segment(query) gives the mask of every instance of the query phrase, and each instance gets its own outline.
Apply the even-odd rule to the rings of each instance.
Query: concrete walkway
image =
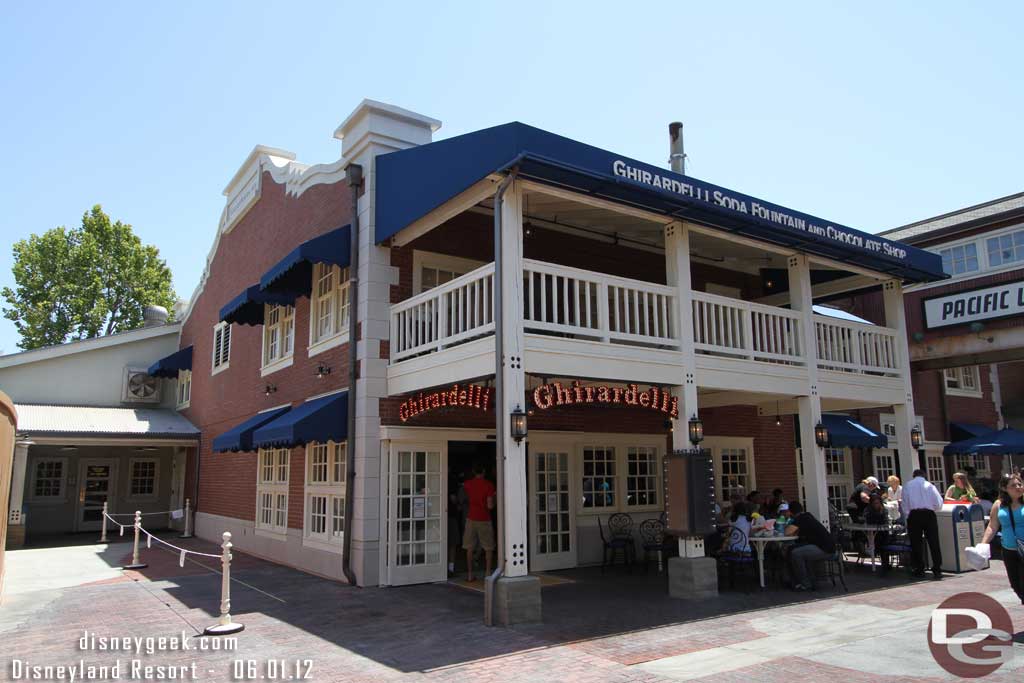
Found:
[[[543,588],[545,623],[505,629],[482,626],[482,598],[478,593],[448,584],[360,590],[235,553],[232,613],[247,629],[238,636],[236,652],[198,650],[140,653],[79,650],[78,641],[86,631],[102,636],[157,638],[184,634],[194,649],[209,641],[198,635],[217,618],[220,582],[216,560],[200,558],[180,567],[177,553],[156,547],[142,552],[149,567],[136,573],[119,570],[131,552],[128,543],[12,551],[7,554],[7,589],[0,612],[1,680],[10,677],[12,658],[38,665],[146,665],[186,667],[189,678],[206,681],[234,680],[251,659],[259,677],[277,673],[266,668],[283,659],[292,674],[310,660],[310,681],[569,681],[752,681],[767,680],[838,681],[926,681],[953,680],[931,659],[925,635],[931,609],[949,595],[970,590],[989,594],[1006,606],[1018,631],[1024,626],[1024,610],[1009,590],[1000,564],[985,572],[947,576],[942,582],[914,581],[897,571],[885,579],[861,569],[849,573],[850,594],[828,588],[809,595],[783,591],[725,592],[716,600],[693,602],[667,599],[663,576],[587,569],[558,573],[568,581]],[[1019,656],[986,680],[1019,680],[1024,659],[1024,645]],[[216,553],[215,545],[192,539],[189,548]]]

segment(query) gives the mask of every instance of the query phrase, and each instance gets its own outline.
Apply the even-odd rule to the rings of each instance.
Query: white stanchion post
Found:
[[[189,538],[193,537],[192,528],[192,523],[190,499],[186,498],[184,510],[185,526],[184,532],[179,538]]]
[[[108,502],[105,500],[103,504],[102,517],[102,522],[100,543],[107,543],[107,530],[108,508]]]
[[[134,538],[132,560],[131,564],[123,567],[123,569],[139,569],[147,567],[148,565],[140,562],[139,551],[139,544],[141,524],[141,511],[135,511],[134,526]]]
[[[220,609],[220,617],[217,624],[204,630],[204,635],[224,635],[236,633],[244,630],[244,625],[233,622],[230,612],[231,605],[230,598],[230,565],[232,557],[231,552],[232,545],[230,532],[223,532],[222,537],[222,595]]]

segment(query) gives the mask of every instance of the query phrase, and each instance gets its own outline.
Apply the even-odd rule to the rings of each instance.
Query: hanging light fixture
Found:
[[[914,449],[920,449],[923,444],[923,434],[921,429],[919,425],[915,425],[911,431],[911,444]]]
[[[776,413],[775,422],[776,426],[781,426],[782,423],[780,413],[780,403],[781,402],[777,401],[777,409]]]
[[[527,414],[517,405],[515,409],[510,414],[510,432],[513,439],[518,443],[522,441],[528,435],[527,420]]]
[[[691,444],[696,447],[704,438],[704,430],[702,421],[694,414],[688,422],[688,434]]]
[[[823,423],[819,422],[815,427],[814,431],[815,439],[817,446],[824,448],[829,445],[830,439],[829,433],[827,428]]]

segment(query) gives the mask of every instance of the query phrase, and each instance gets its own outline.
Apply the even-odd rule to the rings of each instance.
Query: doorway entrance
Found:
[[[448,488],[449,494],[448,517],[448,571],[456,576],[460,576],[468,572],[466,551],[462,544],[470,502],[462,485],[465,481],[474,477],[474,469],[479,466],[484,470],[484,478],[493,483],[497,481],[496,443],[492,441],[448,441]],[[486,568],[484,554],[481,548],[474,555],[474,576],[483,576]],[[490,511],[492,529],[497,540],[497,506]],[[493,555],[496,561],[497,553]]]
[[[108,500],[116,489],[116,481],[117,461],[112,459],[84,459],[80,461],[79,478],[78,507],[76,519],[76,531],[99,530],[102,525],[102,512],[104,502]]]

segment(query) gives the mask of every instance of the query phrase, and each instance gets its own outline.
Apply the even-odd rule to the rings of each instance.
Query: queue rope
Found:
[[[117,522],[112,518],[117,517],[135,517],[135,512],[113,512],[115,513],[103,512],[108,517],[110,517],[112,522]],[[141,513],[144,518],[150,515],[172,515],[176,512],[182,512],[179,508],[178,510],[165,510],[162,512],[145,512]]]

